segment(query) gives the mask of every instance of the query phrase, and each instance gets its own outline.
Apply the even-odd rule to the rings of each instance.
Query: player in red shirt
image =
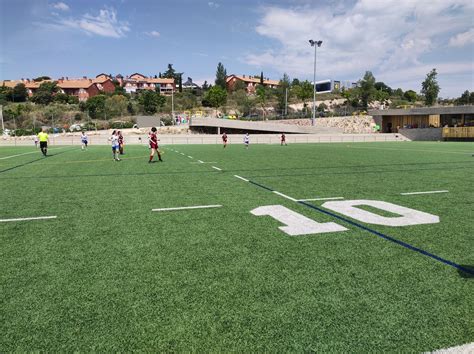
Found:
[[[223,146],[225,149],[227,145],[227,138],[228,140],[226,133],[224,132],[222,136]]]
[[[152,163],[155,152],[156,152],[158,157],[159,161],[164,161],[161,159],[161,155],[158,149],[158,143],[159,139],[157,137],[157,131],[156,127],[153,127],[149,135],[149,145],[151,150],[150,152],[149,163]]]
[[[122,134],[121,131],[118,131],[118,137],[119,149],[120,155],[124,155],[124,149],[123,151],[124,143],[124,139]]]
[[[282,133],[281,136],[281,146],[285,145],[285,146],[287,145],[286,141],[286,137],[284,133]]]

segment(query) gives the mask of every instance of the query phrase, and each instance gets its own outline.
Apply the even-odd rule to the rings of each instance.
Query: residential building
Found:
[[[226,77],[226,86],[228,91],[232,91],[237,83],[240,82],[244,84],[247,92],[250,94],[255,93],[257,86],[261,84],[260,76],[248,76],[244,75],[240,76],[233,74]],[[277,88],[279,85],[279,81],[274,80],[270,80],[266,77],[263,81],[263,86],[269,88]]]
[[[139,73],[135,73],[123,79],[123,83],[122,85],[127,93],[135,93],[141,90],[159,90],[160,94],[169,95],[176,90],[174,79],[153,77],[155,78],[147,77]]]
[[[351,81],[347,81],[335,80],[328,79],[326,80],[316,81],[316,92],[319,93],[326,93],[336,91],[340,91],[343,89],[348,89],[353,88],[357,86],[357,83]]]
[[[192,78],[188,77],[186,83],[185,81],[182,85],[182,87],[184,90],[188,89],[192,90],[193,89],[200,89],[201,87],[192,81]]]

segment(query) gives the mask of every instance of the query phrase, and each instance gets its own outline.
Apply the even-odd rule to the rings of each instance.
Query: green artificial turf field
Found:
[[[326,351],[363,352],[398,351],[422,352],[474,342],[474,251],[474,143],[397,143],[269,145],[233,146],[206,145],[164,146],[164,163],[147,164],[148,149],[143,146],[127,146],[122,162],[113,162],[109,146],[92,146],[87,152],[75,147],[53,148],[46,159],[31,147],[0,147],[1,220],[55,215],[55,219],[0,222],[1,352],[33,350],[52,351],[116,351],[145,350],[176,351]],[[388,202],[439,217],[439,222],[407,226],[386,226],[364,222],[322,206],[327,200],[297,201],[298,199],[339,198],[331,201],[372,200]],[[320,223],[334,222],[347,231],[291,236],[278,228],[286,225],[270,216],[256,216],[250,212],[258,207],[279,205],[295,229],[319,227],[301,215]],[[215,208],[155,212],[151,209],[222,204]],[[390,218],[400,218],[399,214],[369,206],[358,208]],[[448,191],[439,193],[405,195],[401,192]]]

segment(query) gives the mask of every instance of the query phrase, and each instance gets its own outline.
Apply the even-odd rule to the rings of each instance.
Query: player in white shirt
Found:
[[[111,137],[109,139],[110,142],[111,140],[113,157],[115,161],[121,161],[119,157],[118,158],[119,152],[119,137],[117,133],[118,132],[114,130]]]
[[[88,136],[84,133],[86,132],[82,132],[81,135],[81,142],[82,148],[81,146],[82,150],[83,150],[87,149],[88,143]]]
[[[244,137],[244,143],[246,148],[248,149],[250,141],[250,138],[248,133],[246,133]]]

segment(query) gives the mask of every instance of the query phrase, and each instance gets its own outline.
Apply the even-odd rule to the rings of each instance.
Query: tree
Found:
[[[402,89],[401,88],[397,88],[397,89],[393,91],[393,95],[396,96],[400,97],[398,98],[402,98],[404,97],[404,93]]]
[[[374,100],[376,92],[375,85],[376,80],[372,73],[373,72],[367,71],[366,72],[362,80],[359,81],[359,87],[360,99],[362,106],[366,109],[368,108],[368,104]]]
[[[388,93],[388,95],[392,95],[393,91],[392,88],[391,88],[383,82],[376,82],[374,85],[375,89],[378,91],[382,91]]]
[[[68,103],[68,95],[64,93],[57,93],[54,97],[54,102],[62,103],[64,104]]]
[[[46,81],[42,83],[34,94],[31,99],[34,102],[38,104],[48,105],[49,104],[53,101],[53,97],[55,93],[59,91],[59,89],[57,86],[56,82]]]
[[[207,92],[205,96],[205,100],[210,106],[215,108],[217,111],[217,108],[225,104],[227,100],[227,94],[226,90],[216,84],[216,85],[209,89]]]
[[[159,93],[152,91],[147,90],[143,92],[142,92],[139,97],[139,102],[142,107],[144,113],[148,114],[152,114],[156,113],[159,109],[161,107],[163,107],[166,101],[165,97],[160,95]]]
[[[181,93],[183,91],[182,84],[182,73],[180,73],[178,77],[178,84],[179,82],[178,91]]]
[[[290,85],[290,81],[289,76],[285,73],[284,73],[282,78],[280,79],[278,88],[276,89],[277,105],[278,110],[282,111],[285,107],[286,104],[287,94],[289,91]]]
[[[455,104],[458,105],[462,105],[473,104],[474,102],[474,92],[470,93],[467,89],[460,97],[455,100]]]
[[[294,78],[291,84],[291,86],[299,86],[300,84],[300,80],[296,78]]]
[[[21,83],[19,83],[13,88],[12,93],[13,101],[16,102],[25,102],[28,96],[28,93],[25,84]]]
[[[3,85],[1,86],[0,87],[0,104],[5,105],[6,103],[7,102],[12,100],[12,92],[13,92],[12,88]]]
[[[50,80],[52,79],[48,76],[41,76],[33,79],[34,82],[38,82],[46,80]]]
[[[226,81],[227,73],[225,68],[221,62],[219,62],[217,67],[216,74],[215,85],[220,87],[225,90],[226,90]]]
[[[265,119],[266,111],[266,109],[265,109],[268,96],[268,92],[266,88],[262,85],[259,85],[256,90],[256,93],[257,99],[261,106],[263,113],[263,119]]]
[[[176,77],[176,72],[174,68],[173,69],[173,64],[168,64],[168,68],[162,75],[163,78],[171,78],[175,79]]]
[[[407,90],[403,95],[403,98],[410,102],[415,102],[417,99],[417,93],[415,91],[411,90]]]
[[[243,116],[247,116],[250,115],[251,111],[254,107],[256,102],[255,101],[255,100],[248,96],[245,90],[237,90],[232,93],[232,97],[236,104],[238,108],[238,109]]]
[[[209,88],[207,81],[208,80],[205,80],[202,86],[202,90],[205,91]]]
[[[106,96],[102,94],[91,97],[87,100],[86,105],[86,109],[88,112],[90,117],[94,119],[101,118],[105,118],[105,102],[107,98],[107,96]]]
[[[307,111],[307,103],[306,103],[312,96],[313,98],[313,86],[309,81],[305,80],[298,85],[292,87],[294,93],[299,100],[303,101],[305,111]]]
[[[125,96],[121,95],[114,95],[112,96],[107,98],[105,102],[105,109],[107,113],[107,117],[121,116],[127,112],[128,100]]]
[[[437,73],[435,68],[434,67],[427,75],[425,79],[422,84],[422,88],[421,92],[425,97],[425,103],[430,106],[436,103],[440,89],[440,88],[437,81]]]
[[[260,75],[260,85],[264,86],[262,85],[264,85],[264,81],[263,70]]]

